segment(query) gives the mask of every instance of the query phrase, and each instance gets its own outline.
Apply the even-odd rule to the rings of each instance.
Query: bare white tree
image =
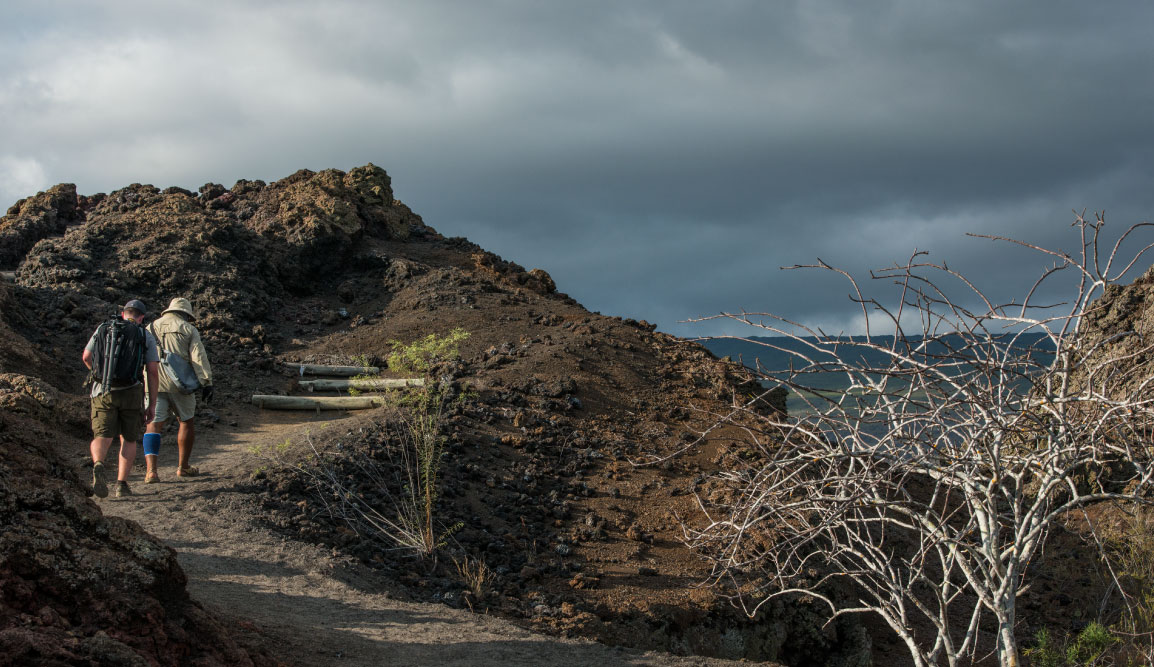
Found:
[[[898,293],[890,307],[866,295],[852,275],[821,262],[815,268],[838,272],[848,280],[868,328],[864,337],[830,336],[767,313],[721,314],[793,343],[777,347],[795,357],[795,368],[784,374],[762,373],[798,393],[809,405],[804,415],[786,418],[737,409],[724,422],[742,428],[758,454],[748,467],[721,475],[734,496],[720,504],[698,497],[706,522],[684,527],[686,540],[713,560],[715,586],[735,593],[750,615],[776,595],[802,594],[827,604],[832,615],[874,612],[900,637],[917,665],[970,662],[995,645],[1001,665],[1019,664],[1015,601],[1028,585],[1029,566],[1044,544],[1048,530],[1072,510],[1106,500],[1141,501],[1154,476],[1154,377],[1138,362],[1154,345],[1142,344],[1121,355],[1115,341],[1134,332],[1092,336],[1081,323],[1099,306],[1101,293],[1135,266],[1154,243],[1122,260],[1123,250],[1148,224],[1132,226],[1113,247],[1098,248],[1103,221],[1076,217],[1082,251],[1073,255],[999,237],[983,237],[1023,245],[1056,260],[1019,302],[994,303],[968,278],[915,252],[908,262],[870,275],[872,279],[895,284]],[[1039,305],[1036,296],[1061,276],[1075,277],[1068,302]],[[813,378],[836,372],[848,382],[849,390],[830,392],[815,388]],[[743,339],[773,347],[771,339]]]

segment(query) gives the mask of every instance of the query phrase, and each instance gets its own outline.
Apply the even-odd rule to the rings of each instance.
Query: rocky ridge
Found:
[[[147,659],[227,664],[268,660],[244,632],[224,631],[187,596],[171,551],[133,525],[106,517],[84,496],[86,421],[79,352],[94,326],[129,298],[142,298],[156,309],[174,295],[192,297],[218,379],[218,406],[197,415],[204,428],[260,418],[246,403],[252,393],[294,393],[297,380],[282,362],[382,361],[395,342],[461,327],[470,333],[459,362],[441,371],[465,399],[446,419],[447,447],[438,515],[460,527],[447,554],[483,561],[495,577],[483,595],[469,594],[449,558],[419,564],[326,514],[307,482],[292,466],[268,465],[234,491],[246,512],[294,539],[321,544],[377,573],[379,585],[404,596],[506,615],[537,629],[641,648],[798,664],[860,664],[871,642],[853,620],[822,630],[823,619],[805,604],[779,604],[767,617],[752,622],[698,583],[707,575],[701,560],[680,545],[680,520],[694,520],[697,494],[717,502],[726,491],[708,478],[743,456],[738,434],[716,433],[697,441],[716,416],[760,393],[746,369],[637,321],[592,314],[560,291],[546,272],[509,263],[462,238],[444,238],[395,198],[385,170],[369,165],[350,170],[301,171],[277,182],[241,181],[230,188],[208,183],[197,191],[136,184],[106,195],[79,196],[66,184],[17,203],[0,222],[0,269],[16,270],[16,284],[0,285],[0,332],[13,342],[0,352],[0,400],[23,411],[6,411],[0,435],[9,454],[0,474],[6,511],[0,521],[0,625],[28,651],[45,650],[37,638],[75,637],[63,646],[79,661],[107,643]],[[340,418],[308,439],[348,475],[363,460],[387,462],[393,424],[387,408]],[[121,575],[115,597],[134,601],[120,611],[93,605],[73,583],[87,576],[77,564]],[[36,572],[15,568],[43,542],[67,559],[41,559]],[[198,636],[221,648],[219,654],[189,654]],[[158,624],[167,630],[142,644],[138,629]],[[88,609],[88,615],[69,615],[64,608]],[[781,409],[778,395],[762,409]],[[375,489],[353,477],[367,495]]]

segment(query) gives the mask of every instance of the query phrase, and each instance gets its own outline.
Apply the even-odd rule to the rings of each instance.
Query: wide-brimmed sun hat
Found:
[[[189,300],[185,298],[178,297],[171,300],[168,308],[163,311],[162,315],[171,312],[179,312],[185,314],[191,319],[196,320],[196,315]]]

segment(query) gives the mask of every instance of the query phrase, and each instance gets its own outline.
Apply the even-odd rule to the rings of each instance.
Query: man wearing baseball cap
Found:
[[[101,498],[108,496],[108,489],[104,461],[113,440],[120,436],[121,442],[115,494],[117,498],[131,495],[127,480],[135,460],[137,444],[144,426],[153,419],[156,407],[159,358],[156,340],[142,326],[147,309],[142,301],[133,298],[122,307],[119,317],[101,324],[90,338],[82,354],[83,363],[93,371],[93,384],[91,392],[91,420],[94,438],[89,445],[93,462],[93,494]],[[144,386],[142,382],[146,373],[148,382],[148,405],[144,407]]]

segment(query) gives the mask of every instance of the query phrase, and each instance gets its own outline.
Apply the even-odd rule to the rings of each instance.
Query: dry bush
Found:
[[[1150,225],[1132,226],[1111,249],[1099,250],[1102,222],[1077,218],[1082,251],[1075,256],[1004,238],[1056,260],[1018,302],[995,303],[965,276],[916,252],[909,261],[871,274],[871,278],[897,287],[891,304],[867,295],[851,275],[821,262],[815,267],[846,277],[868,328],[864,337],[829,336],[768,313],[723,314],[768,334],[791,337],[803,346],[790,373],[772,378],[806,397],[811,411],[801,418],[764,417],[739,408],[722,421],[743,429],[757,455],[747,467],[722,475],[737,497],[719,506],[699,498],[706,524],[684,528],[687,541],[713,561],[713,586],[732,593],[751,615],[775,596],[803,595],[827,605],[833,618],[848,613],[876,613],[901,638],[917,666],[978,660],[994,645],[1002,665],[1019,664],[1015,600],[1028,584],[1028,565],[1043,545],[1049,530],[1069,511],[1108,499],[1142,503],[1154,477],[1152,382],[1136,359],[1150,352],[1150,340],[1137,352],[1118,354],[1111,342],[1132,332],[1096,340],[1079,327],[1105,289],[1126,274],[1151,246],[1122,261],[1122,247]],[[1058,305],[1036,303],[1043,286],[1073,273],[1068,300]],[[850,388],[840,393],[814,391],[815,373],[841,373]]]

